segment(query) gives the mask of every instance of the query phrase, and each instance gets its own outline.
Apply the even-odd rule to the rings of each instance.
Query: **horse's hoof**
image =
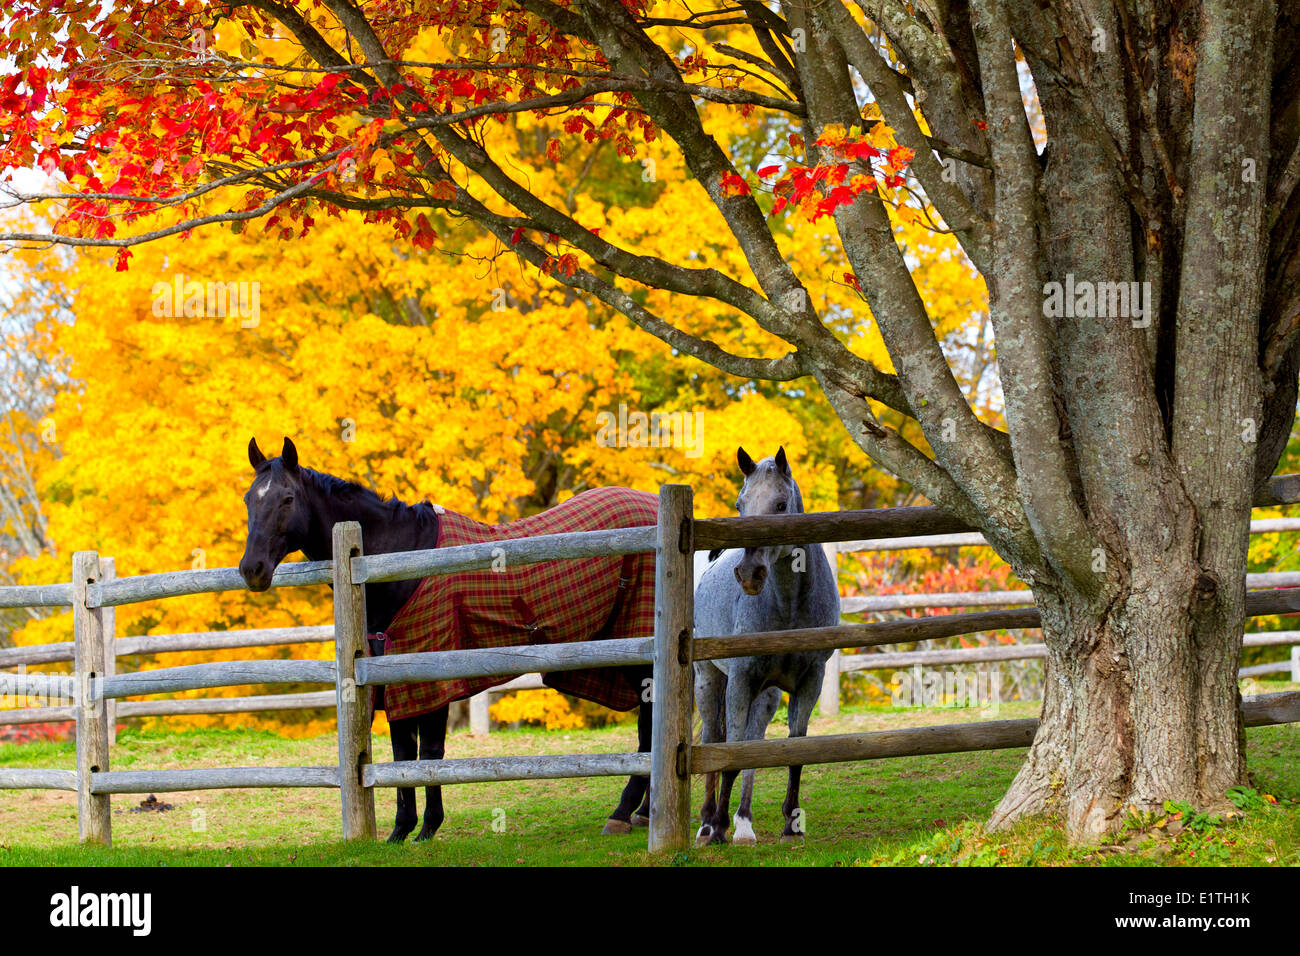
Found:
[[[742,846],[752,846],[758,843],[751,821],[745,818],[737,818],[733,830],[732,841],[733,845]]]
[[[648,827],[650,822],[649,817],[646,815],[638,813],[634,813],[629,820],[634,827]]]
[[[421,843],[432,839],[436,832],[436,829],[431,829],[426,827],[421,829],[419,833],[415,838],[413,842],[416,843]]]
[[[701,826],[696,836],[694,845],[698,848],[706,846],[710,841],[712,835],[712,831],[711,827],[705,826]]]
[[[804,842],[804,836],[801,834],[782,834],[779,841],[784,844],[797,845],[802,845]]]
[[[602,835],[622,835],[631,833],[633,829],[632,824],[626,821],[617,820],[613,818],[609,818],[606,822],[602,831]]]
[[[414,827],[397,827],[392,832],[386,841],[391,844],[398,844],[403,843],[413,828]]]

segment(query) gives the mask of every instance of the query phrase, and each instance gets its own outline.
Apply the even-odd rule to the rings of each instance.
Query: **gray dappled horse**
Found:
[[[710,564],[700,580],[695,596],[695,632],[700,637],[839,625],[840,601],[835,573],[820,544],[737,549],[710,553]],[[695,698],[702,717],[702,743],[762,739],[785,691],[790,694],[788,720],[790,737],[805,737],[812,708],[819,694],[830,650],[695,662]],[[755,463],[741,447],[736,456],[745,480],[736,505],[741,516],[803,513],[803,502],[782,447],[775,456]],[[715,796],[717,774],[708,774],[696,845],[726,842],[730,797],[737,771],[723,771],[720,793]],[[799,801],[801,766],[791,766],[783,809],[785,824],[782,842],[798,842],[804,830]],[[732,840],[737,844],[757,843],[752,821],[752,790],[755,770],[746,770]]]

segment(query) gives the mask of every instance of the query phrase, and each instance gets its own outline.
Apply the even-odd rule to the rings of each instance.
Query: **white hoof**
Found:
[[[735,822],[732,840],[733,844],[745,846],[758,844],[752,821],[746,818],[736,817]]]
[[[712,836],[712,828],[707,825],[703,825],[698,829],[695,841],[695,847],[702,847],[707,845]]]

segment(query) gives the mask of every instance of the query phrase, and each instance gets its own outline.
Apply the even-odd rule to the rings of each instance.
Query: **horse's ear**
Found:
[[[267,460],[265,456],[259,449],[255,437],[250,439],[248,449],[249,461],[253,468],[256,469]]]
[[[291,439],[285,436],[281,454],[281,461],[287,471],[291,473],[297,473],[299,466],[298,457],[296,448]]]
[[[737,459],[739,467],[743,475],[747,477],[753,473],[756,467],[755,463],[743,447],[739,447],[737,453]]]
[[[775,458],[775,463],[779,473],[789,477],[791,473],[783,445],[781,446]]]

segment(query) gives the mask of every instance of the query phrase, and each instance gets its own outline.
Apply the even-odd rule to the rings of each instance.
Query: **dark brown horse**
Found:
[[[248,514],[248,536],[239,569],[249,589],[260,592],[269,588],[276,568],[289,554],[300,551],[310,560],[329,560],[332,555],[332,529],[337,522],[358,521],[367,555],[436,548],[439,538],[439,514],[427,503],[408,505],[396,499],[385,500],[360,485],[300,466],[295,445],[286,437],[280,457],[267,459],[251,439],[247,451],[256,476],[244,497]],[[434,710],[389,722],[394,761],[443,759],[448,710],[445,705]],[[366,585],[367,631],[383,633],[420,585],[419,579]],[[648,777],[631,776],[618,805],[605,825],[604,833],[625,833],[648,822]],[[402,842],[418,822],[414,788],[399,788],[396,821],[388,842]],[[416,841],[431,838],[444,819],[440,787],[426,787],[426,814]],[[638,740],[640,752],[649,752],[651,737],[651,703],[647,700],[639,705]],[[650,667],[645,667],[644,678],[650,678]]]

